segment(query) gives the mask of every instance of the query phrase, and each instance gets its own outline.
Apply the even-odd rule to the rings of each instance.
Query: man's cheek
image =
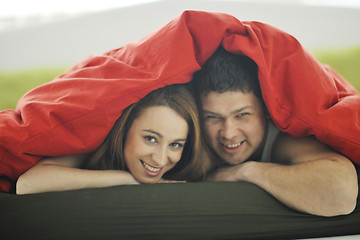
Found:
[[[206,135],[210,135],[211,133],[211,128],[210,124],[206,121],[204,121],[203,129],[205,134]]]
[[[212,124],[205,124],[204,127],[204,133],[208,141],[210,141],[214,139],[215,137],[216,139],[216,130]]]

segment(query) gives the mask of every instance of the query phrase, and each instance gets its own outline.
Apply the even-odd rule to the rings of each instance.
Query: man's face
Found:
[[[266,129],[266,116],[261,101],[252,93],[244,93],[240,91],[229,91],[222,93],[211,92],[201,97],[201,101],[203,114],[203,120],[206,142],[218,155],[224,161],[231,165],[239,164],[245,161],[258,150],[265,137]]]

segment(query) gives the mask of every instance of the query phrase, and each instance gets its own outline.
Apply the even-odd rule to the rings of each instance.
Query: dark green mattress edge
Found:
[[[197,183],[182,183],[121,186],[105,188],[23,195],[22,196],[4,193],[0,193],[0,225],[1,239],[118,239],[288,239],[347,235],[360,234],[360,210],[359,205],[352,214],[346,216],[330,217],[319,217],[297,212],[285,206],[259,187],[245,182],[234,183],[226,182],[201,182]]]

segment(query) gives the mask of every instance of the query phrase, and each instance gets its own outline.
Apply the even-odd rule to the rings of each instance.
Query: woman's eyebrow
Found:
[[[153,130],[149,129],[143,129],[142,131],[154,134],[161,138],[163,138],[163,136],[159,133]]]
[[[163,138],[163,136],[159,133],[153,130],[149,129],[143,129],[142,131],[153,134],[157,135],[159,138]],[[185,138],[179,138],[181,139],[177,139],[173,140],[175,141],[178,142],[176,141],[182,142],[186,142],[187,139]]]

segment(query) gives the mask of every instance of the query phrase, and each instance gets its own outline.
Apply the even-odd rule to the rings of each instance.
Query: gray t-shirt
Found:
[[[280,131],[271,120],[268,120],[268,124],[266,138],[264,148],[259,161],[262,162],[271,162],[271,156],[274,143],[276,139],[280,132]]]

